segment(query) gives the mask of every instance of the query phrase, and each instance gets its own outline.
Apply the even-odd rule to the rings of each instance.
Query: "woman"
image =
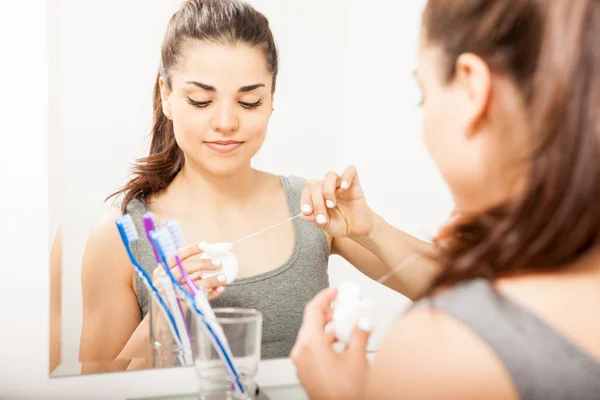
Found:
[[[598,399],[600,390],[600,108],[600,2],[596,0],[558,1],[521,0],[503,1],[429,0],[424,15],[416,78],[423,92],[423,127],[426,144],[452,192],[459,218],[440,239],[436,257],[440,270],[431,286],[389,332],[371,366],[364,355],[369,327],[359,323],[347,352],[336,354],[331,349],[332,336],[325,333],[336,289],[325,289],[309,305],[292,355],[299,377],[312,399],[335,399]],[[363,204],[346,215],[369,212]],[[338,194],[330,191],[328,199],[334,202]]]
[[[180,221],[188,246],[181,253],[187,272],[193,275],[197,284],[209,288],[213,307],[251,307],[264,313],[262,358],[287,357],[297,336],[305,304],[328,284],[327,267],[329,254],[339,254],[368,276],[377,280],[416,249],[426,249],[428,244],[398,232],[405,244],[383,253],[369,243],[361,243],[373,218],[370,214],[354,215],[353,238],[333,238],[341,232],[330,230],[331,234],[298,219],[265,232],[260,237],[235,244],[235,250],[241,264],[238,279],[226,287],[218,277],[198,279],[199,271],[215,268],[209,261],[199,259],[198,242],[233,241],[301,213],[301,195],[306,186],[304,178],[278,176],[253,169],[250,161],[262,146],[273,107],[273,98],[278,69],[278,55],[267,19],[247,4],[234,0],[189,0],[171,18],[162,46],[161,63],[154,91],[154,118],[150,155],[137,163],[134,176],[118,193],[122,198],[120,209],[115,208],[92,231],[85,251],[82,269],[83,313],[80,359],[83,364],[106,368],[119,364],[119,360],[152,359],[149,338],[149,295],[130,265],[115,226],[115,219],[124,212],[132,216],[140,233],[144,232],[140,220],[149,209],[159,220],[174,219]],[[403,272],[385,283],[408,296],[413,296],[425,287],[433,272],[425,266]],[[144,239],[134,245],[133,252],[150,274],[155,273],[156,264],[152,250]],[[324,227],[327,213],[315,204],[315,210],[308,211],[305,219],[315,218]],[[357,203],[365,203],[357,180],[347,194]]]

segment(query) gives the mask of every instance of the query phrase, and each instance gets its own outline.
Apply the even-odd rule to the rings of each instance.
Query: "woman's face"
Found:
[[[485,62],[475,54],[462,54],[456,62],[454,75],[447,81],[443,67],[448,61],[439,47],[421,41],[415,77],[422,91],[423,130],[426,146],[452,192],[457,212],[471,212],[478,213],[488,208],[506,201],[520,186],[524,172],[522,168],[511,169],[524,154],[525,143],[518,136],[525,137],[523,128],[524,118],[519,92],[509,80],[493,75]]]
[[[161,94],[163,102],[163,109],[172,121],[176,140],[185,155],[186,165],[220,175],[231,175],[241,168],[249,166],[252,158],[262,146],[266,135],[268,123],[272,112],[272,77],[267,68],[265,57],[261,50],[242,43],[228,45],[212,42],[190,41],[182,47],[181,61],[169,73],[171,86],[169,90],[161,79]]]

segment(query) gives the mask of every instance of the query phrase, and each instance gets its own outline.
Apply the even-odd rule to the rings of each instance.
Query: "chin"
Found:
[[[198,163],[197,164],[199,168],[213,175],[226,177],[227,176],[231,176],[237,173],[250,163],[245,160],[211,160],[211,162],[206,162],[206,161]]]

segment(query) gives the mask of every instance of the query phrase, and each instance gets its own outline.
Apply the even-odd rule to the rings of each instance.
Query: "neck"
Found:
[[[188,163],[186,163],[173,182],[173,186],[179,188],[178,192],[185,193],[186,201],[188,201],[196,207],[206,207],[214,211],[225,210],[233,211],[241,209],[248,204],[249,200],[253,195],[257,186],[258,172],[249,165],[231,174],[225,175],[217,175],[205,170],[199,168],[195,168]]]

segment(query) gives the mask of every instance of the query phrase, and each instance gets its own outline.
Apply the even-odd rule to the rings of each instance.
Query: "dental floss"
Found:
[[[414,256],[406,260],[391,270],[382,277],[375,282],[379,283],[383,283],[389,279],[390,277],[396,273],[409,265],[419,257],[416,255],[412,255]]]
[[[205,259],[212,259],[214,264],[216,260],[222,266],[218,270],[206,271],[201,272],[201,279],[204,279],[221,274],[225,274],[226,281],[222,283],[230,284],[235,280],[239,271],[239,263],[237,257],[233,251],[231,250],[233,246],[232,243],[225,242],[209,244],[205,242],[198,243],[198,246],[203,252],[200,258]]]
[[[240,242],[250,238],[267,231],[278,226],[282,225],[286,223],[302,216],[304,214],[300,214],[296,215],[285,220],[270,226],[254,233],[242,238],[232,242],[232,244],[236,244]]]
[[[360,295],[360,288],[355,282],[342,282],[338,287],[338,293],[334,302],[331,326],[338,341],[338,345],[334,347],[339,351],[343,351],[350,339],[354,328],[360,320],[365,320],[367,325],[372,328],[374,324],[373,320],[374,306],[374,301],[369,298],[362,298]],[[418,258],[418,255],[413,255],[377,280],[377,283],[383,283],[400,270],[408,266]]]
[[[226,275],[226,281],[223,283],[230,284],[236,279],[239,269],[239,264],[237,256],[232,250],[234,245],[243,241],[251,238],[302,216],[301,213],[244,237],[233,242],[226,242],[212,243],[202,242],[197,245],[204,253],[199,257],[205,259],[211,259],[221,264],[221,268],[217,270],[207,271],[201,273],[201,279],[204,279],[221,274]]]

